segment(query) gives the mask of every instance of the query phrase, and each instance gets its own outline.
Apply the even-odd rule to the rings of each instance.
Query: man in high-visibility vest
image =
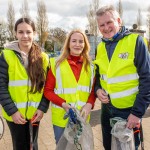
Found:
[[[96,78],[95,91],[98,98],[102,103],[102,107],[101,120],[102,127],[103,143],[105,150],[111,150],[111,133],[110,118],[119,117],[127,120],[126,127],[135,131],[140,123],[141,119],[145,112],[149,104],[150,100],[150,59],[147,48],[144,42],[142,37],[136,34],[131,33],[122,25],[122,21],[118,13],[113,6],[104,6],[96,12],[98,25],[100,31],[103,36],[102,41],[97,48],[97,54],[95,62],[96,70]],[[135,146],[137,150],[140,143],[139,134],[137,131],[134,135],[135,137]]]

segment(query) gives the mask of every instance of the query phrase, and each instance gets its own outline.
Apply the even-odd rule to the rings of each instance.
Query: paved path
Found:
[[[51,122],[50,109],[45,115],[41,122],[39,134],[39,150],[55,150],[55,144],[53,131]],[[100,127],[100,102],[96,100],[96,104],[94,109],[91,114],[91,119],[90,123],[92,127],[94,138],[94,150],[103,150],[102,143],[101,132]],[[145,150],[150,150],[150,109],[148,109],[143,119],[144,137]],[[7,126],[5,122],[5,132],[3,137],[0,141],[0,150],[12,150],[12,145],[9,131]]]

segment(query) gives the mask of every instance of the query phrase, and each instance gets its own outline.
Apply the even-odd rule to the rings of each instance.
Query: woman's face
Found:
[[[21,49],[30,49],[32,45],[33,39],[35,34],[32,28],[32,26],[24,22],[19,24],[18,23],[16,34],[16,38],[18,39],[19,43],[20,50]]]
[[[74,56],[80,56],[85,46],[84,38],[82,34],[80,33],[73,33],[71,36],[69,46],[70,50],[70,54]]]

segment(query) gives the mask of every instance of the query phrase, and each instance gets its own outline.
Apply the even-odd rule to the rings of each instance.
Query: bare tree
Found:
[[[150,51],[150,7],[149,5],[148,9],[147,22],[148,34],[148,48]]]
[[[89,33],[87,34],[93,35],[93,39],[94,38],[92,43],[90,44],[92,45],[91,48],[91,52],[95,51],[94,52],[95,55],[96,53],[96,49],[98,42],[98,34],[99,30],[98,29],[97,22],[96,13],[99,7],[99,0],[92,0],[92,2],[89,6],[89,12],[88,10],[87,15],[88,23],[89,23],[87,27],[88,27],[88,32],[85,34]]]
[[[96,11],[98,10],[99,6],[99,0],[92,0],[92,2],[89,6],[89,12],[88,10],[87,14],[88,24],[89,22],[88,27],[88,31],[91,35],[92,34],[96,36],[98,34],[98,30],[96,16]]]
[[[44,47],[46,39],[47,39],[48,33],[48,18],[46,12],[47,14],[45,3],[41,0],[39,0],[37,3],[37,29],[39,37],[39,44],[43,47]]]
[[[139,7],[138,11],[137,20],[137,25],[138,29],[141,29],[142,23],[142,22],[141,9]]]
[[[8,4],[7,19],[8,24],[7,27],[8,27],[9,41],[13,41],[15,38],[14,26],[15,24],[15,13],[12,1],[10,0]]]
[[[117,10],[121,18],[122,18],[123,14],[123,11],[122,2],[123,1],[119,0],[118,7],[117,5]]]
[[[6,22],[4,20],[0,20],[0,49],[3,48],[5,43],[8,38],[8,31]]]
[[[55,50],[61,50],[62,47],[65,41],[67,32],[63,29],[58,27],[54,28],[51,28],[49,31],[48,39],[47,40],[46,45],[47,47],[47,42],[48,42],[50,49],[54,51]]]
[[[92,5],[90,4],[89,8],[89,12],[87,13],[88,23],[89,21],[88,28],[88,33],[93,34],[94,34],[95,23],[94,19],[94,15],[95,15],[93,10],[92,9]]]
[[[58,27],[51,29],[50,30],[49,38],[53,40],[58,43],[58,44],[63,45],[64,41],[65,41],[67,32],[63,29]]]
[[[29,12],[28,1],[26,0],[24,0],[22,6],[21,10],[20,8],[20,13],[22,17],[26,18],[30,18]]]

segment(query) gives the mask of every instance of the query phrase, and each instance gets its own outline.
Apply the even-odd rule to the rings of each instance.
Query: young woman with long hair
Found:
[[[35,35],[35,26],[33,21],[28,18],[19,18],[15,24],[15,30],[17,41],[14,41],[6,45],[0,56],[0,102],[2,106],[2,110],[3,116],[6,120],[12,137],[13,147],[14,150],[27,150],[31,149],[38,150],[37,139],[38,135],[39,123],[43,116],[43,113],[47,111],[49,102],[43,96],[43,87],[45,83],[46,76],[49,63],[49,58],[33,40]]]
[[[93,106],[95,101],[95,97],[93,89],[94,75],[94,71],[92,63],[89,56],[90,45],[86,36],[81,30],[72,30],[68,35],[63,47],[62,52],[62,53],[59,58],[51,58],[50,61],[50,65],[51,67],[48,73],[48,74],[44,90],[44,94],[46,98],[52,102],[52,120],[54,131],[56,143],[57,144],[64,130],[67,123],[67,122],[68,121],[63,119],[65,113],[69,111],[69,109],[74,107],[79,110],[80,110],[81,114],[85,120],[87,118]]]

